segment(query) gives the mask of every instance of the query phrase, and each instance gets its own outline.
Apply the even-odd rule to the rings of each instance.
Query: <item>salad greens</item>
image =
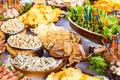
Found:
[[[19,14],[22,14],[26,12],[30,9],[32,5],[30,3],[26,3],[24,9],[19,10]]]
[[[79,26],[91,31],[98,33],[103,35],[103,37],[109,36],[110,38],[111,39],[112,39],[112,35],[115,35],[116,31],[119,31],[120,29],[120,25],[118,25],[118,20],[116,16],[112,15],[106,15],[108,14],[104,12],[104,11],[97,8],[95,8],[91,5],[90,4],[89,0],[88,0],[84,6],[72,6],[70,12],[68,12],[68,15],[67,13],[66,18],[70,17],[72,20],[74,22],[79,25]]]
[[[8,69],[11,70],[12,70],[12,66],[8,66]]]
[[[0,19],[4,19],[4,15],[0,14]]]
[[[0,62],[0,66],[2,66],[2,64],[4,63]]]
[[[21,78],[20,76],[20,79],[18,80],[20,80],[25,77],[25,76],[24,72]]]
[[[89,58],[91,66],[88,68],[91,70],[93,70],[100,74],[104,74],[105,72],[103,69],[103,68],[108,66],[108,64],[104,58],[100,56],[94,56]]]

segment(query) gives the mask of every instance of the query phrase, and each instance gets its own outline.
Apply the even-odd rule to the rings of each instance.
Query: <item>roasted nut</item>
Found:
[[[8,38],[8,42],[10,46],[23,49],[35,49],[41,47],[41,43],[40,39],[36,36],[28,35],[22,35],[24,34],[20,35],[22,34],[16,34],[18,35],[13,35]]]
[[[23,30],[24,28],[24,24],[19,20],[15,18],[16,19],[11,19],[5,22],[1,25],[1,30],[6,33],[13,34],[17,33]]]

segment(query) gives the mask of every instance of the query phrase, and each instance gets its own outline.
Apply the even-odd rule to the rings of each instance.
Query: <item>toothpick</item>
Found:
[[[112,53],[108,48],[107,46],[102,39],[101,40],[103,44],[106,48],[107,52],[111,55],[112,55]]]

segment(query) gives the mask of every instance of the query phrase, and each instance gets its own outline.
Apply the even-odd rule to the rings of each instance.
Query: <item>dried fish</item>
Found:
[[[44,57],[40,57],[34,56],[35,57],[29,56],[28,56],[21,54],[17,54],[19,55],[14,58],[10,58],[11,63],[20,68],[25,70],[38,71],[44,71],[49,70],[53,68],[57,67],[62,63],[62,59],[55,59],[51,57],[46,57],[48,58]]]

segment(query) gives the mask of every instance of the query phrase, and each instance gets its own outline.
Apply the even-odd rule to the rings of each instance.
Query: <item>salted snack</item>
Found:
[[[93,76],[90,76],[81,72],[81,70],[73,68],[63,68],[62,71],[60,71],[56,73],[53,72],[49,75],[48,76],[46,80],[103,80],[105,79]]]
[[[35,57],[31,56],[28,56],[20,54],[18,54],[15,58],[11,58],[10,60],[12,64],[20,68],[20,69],[32,71],[44,71],[52,69],[59,66],[62,62],[62,59],[55,59],[52,57],[41,57],[33,56]]]
[[[18,71],[15,71],[14,68],[13,70],[11,66],[7,66],[1,62],[0,63],[0,80],[28,80],[28,77],[27,77],[22,73]]]
[[[59,20],[59,18],[62,13],[62,11],[58,8],[52,9],[52,7],[51,6],[39,5],[35,5],[32,7],[31,8],[29,11],[22,15],[17,18],[20,19],[26,26],[27,27],[35,27],[39,24],[43,24],[43,23],[47,24],[51,22],[55,22]]]
[[[7,41],[9,45],[16,48],[25,49],[35,49],[40,48],[42,44],[40,40],[40,39],[37,38],[39,37],[25,34],[15,34],[17,35],[13,35],[9,37]]]
[[[100,9],[105,10],[103,11],[110,13],[108,12],[113,12],[113,8],[115,10],[118,10],[119,12],[120,8],[120,4],[119,6],[120,2],[119,0],[98,0],[94,2],[93,6]]]
[[[5,33],[11,34],[15,34],[22,31],[24,29],[24,25],[21,21],[16,18],[14,19],[10,19],[2,24],[1,26],[1,30]]]

